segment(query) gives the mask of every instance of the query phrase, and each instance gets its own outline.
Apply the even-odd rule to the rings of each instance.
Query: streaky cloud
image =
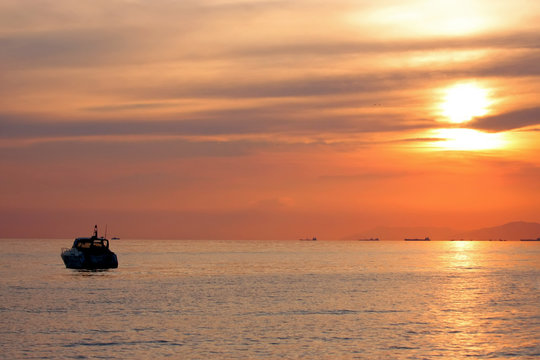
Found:
[[[495,58],[479,63],[479,65],[473,66],[469,74],[471,76],[496,77],[512,77],[535,76],[540,76],[540,50],[531,50],[523,53],[521,52],[517,54],[501,54]]]
[[[419,119],[405,122],[401,116],[384,113],[374,114],[343,115],[337,116],[322,115],[299,118],[283,113],[271,113],[267,115],[260,108],[216,111],[210,111],[200,114],[196,117],[179,118],[164,120],[147,119],[134,121],[127,118],[111,120],[105,119],[95,120],[91,119],[72,121],[64,121],[44,120],[38,117],[25,117],[0,114],[0,139],[15,139],[49,137],[97,136],[128,135],[172,135],[195,136],[258,134],[262,135],[287,133],[298,135],[320,134],[329,133],[340,134],[386,132],[431,128],[436,124],[428,119]]]
[[[422,51],[448,51],[477,49],[540,49],[540,38],[536,32],[519,32],[507,34],[493,34],[477,36],[453,36],[419,39],[409,39],[405,38],[399,39],[371,41],[345,41],[339,40],[292,42],[283,44],[267,44],[260,46],[255,45],[230,49],[226,53],[233,57],[239,56],[273,57],[311,55],[321,55],[331,57],[354,54],[369,53],[403,52]]]
[[[216,79],[211,82],[201,82],[193,83],[188,86],[184,83],[173,80],[157,85],[141,85],[133,89],[124,90],[136,97],[156,99],[176,99],[189,97],[234,99],[239,98],[253,99],[258,98],[289,98],[381,93],[394,91],[398,89],[411,88],[425,84],[427,78],[432,81],[446,81],[450,77],[454,78],[495,77],[517,77],[536,76],[540,75],[540,51],[529,51],[524,54],[516,55],[502,55],[495,59],[485,59],[474,64],[462,63],[436,66],[428,68],[410,68],[373,71],[369,73],[359,72],[343,75],[305,75],[277,80],[271,79],[257,79],[241,83],[228,79]]]
[[[444,141],[447,139],[435,137],[418,137],[416,138],[408,138],[395,140],[395,142],[406,142],[404,143],[411,142],[431,142]]]
[[[126,110],[154,109],[163,108],[169,108],[175,106],[174,104],[162,103],[156,103],[158,102],[150,103],[144,103],[128,103],[108,105],[96,106],[83,108],[82,110],[85,110],[95,112],[114,112]]]
[[[134,142],[104,141],[94,138],[80,138],[61,141],[41,142],[34,143],[30,146],[3,148],[0,157],[0,161],[23,161],[27,163],[34,163],[55,161],[68,162],[77,159],[81,161],[103,160],[108,161],[115,159],[124,163],[154,161],[159,161],[184,158],[215,157],[234,157],[243,156],[253,152],[255,148],[263,148],[265,144],[242,141],[191,141],[184,139],[151,140]]]
[[[522,128],[527,126],[540,125],[540,107],[534,107],[536,108],[521,109],[497,115],[484,117],[475,119],[471,122],[467,123],[467,127],[469,127],[492,132],[498,132],[512,130]]]
[[[163,99],[176,99],[190,96],[208,98],[277,98],[308,97],[351,94],[370,93],[395,90],[424,80],[427,74],[432,74],[432,72],[422,71],[408,71],[392,71],[366,74],[358,73],[343,75],[318,75],[302,76],[277,80],[270,79],[254,80],[247,83],[240,83],[224,79],[217,79],[212,82],[193,84],[188,88],[185,84],[172,82],[155,86],[141,86],[130,91],[135,96]]]
[[[16,69],[51,67],[59,68],[68,67],[93,67],[125,63],[136,63],[142,61],[142,57],[146,57],[141,49],[151,46],[151,42],[141,29],[133,28],[116,29],[112,28],[82,28],[84,29],[54,30],[38,32],[26,32],[0,36],[0,46],[3,50],[0,54],[0,62],[4,66]]]

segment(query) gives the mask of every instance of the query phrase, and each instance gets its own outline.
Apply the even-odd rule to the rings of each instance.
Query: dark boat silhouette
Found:
[[[65,264],[66,268],[77,269],[99,269],[118,268],[118,262],[116,254],[109,249],[109,241],[104,237],[98,237],[98,231],[97,226],[95,224],[93,236],[89,237],[80,237],[75,239],[72,248],[62,248],[61,257]]]
[[[403,240],[408,241],[430,241],[430,238],[428,237],[424,237],[426,238],[406,238]]]

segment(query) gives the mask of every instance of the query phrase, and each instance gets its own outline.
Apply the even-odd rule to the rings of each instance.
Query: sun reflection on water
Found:
[[[472,356],[482,353],[491,353],[496,351],[495,343],[502,341],[499,335],[502,331],[506,314],[498,312],[494,306],[498,302],[502,301],[505,295],[501,291],[498,279],[488,275],[486,269],[490,266],[482,256],[489,244],[476,241],[455,241],[446,243],[447,251],[440,257],[441,265],[445,266],[447,275],[438,295],[439,306],[435,315],[438,321],[446,330],[436,335],[440,343],[454,349],[467,349],[465,356]]]

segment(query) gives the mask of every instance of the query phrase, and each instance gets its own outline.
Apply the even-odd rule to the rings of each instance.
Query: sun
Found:
[[[488,113],[488,107],[490,104],[488,97],[488,91],[485,89],[480,87],[473,83],[461,83],[446,89],[443,103],[441,105],[443,114],[450,122],[458,124],[466,122],[476,117],[482,116]]]

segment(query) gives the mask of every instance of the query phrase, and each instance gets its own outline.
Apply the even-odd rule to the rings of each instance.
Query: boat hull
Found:
[[[66,267],[66,268],[77,269],[101,269],[118,268],[118,263],[117,256],[112,252],[101,254],[92,254],[84,253],[75,249],[64,250],[61,254],[61,257]]]

